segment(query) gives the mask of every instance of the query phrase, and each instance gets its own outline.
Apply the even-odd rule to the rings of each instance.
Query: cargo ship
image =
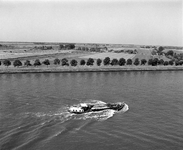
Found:
[[[125,106],[126,106],[128,105],[123,102],[119,102],[117,103],[110,103],[98,104],[94,104],[82,103],[78,105],[71,106],[68,111],[72,113],[79,114],[87,113],[88,112],[92,112],[105,110],[110,109],[118,111],[122,110]]]

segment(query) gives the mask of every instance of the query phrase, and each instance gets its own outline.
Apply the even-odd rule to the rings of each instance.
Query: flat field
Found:
[[[123,58],[127,60],[128,59],[133,59],[134,56],[135,58],[135,54],[120,53],[108,52],[104,52],[106,53],[96,53],[80,57],[81,58],[86,59],[90,58],[97,59],[99,58],[103,60],[104,59],[107,57],[109,57],[111,59],[118,59]]]
[[[46,50],[48,51],[31,51],[27,52],[17,51],[10,52],[6,51],[1,52],[3,51],[0,52],[0,59],[14,59],[18,58],[31,57],[47,55],[60,54],[68,53],[72,53],[72,50],[66,51],[50,50]]]

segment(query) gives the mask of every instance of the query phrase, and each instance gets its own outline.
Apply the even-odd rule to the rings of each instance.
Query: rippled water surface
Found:
[[[21,74],[0,74],[0,150],[73,150],[77,149],[86,150],[109,150],[116,149],[123,150],[127,149],[134,150],[179,150],[183,149],[183,71],[163,71],[165,72],[158,71],[156,72],[125,72],[71,73],[55,73]],[[128,111],[117,112],[109,110],[93,113],[78,115],[71,114],[67,111],[69,106],[83,102],[124,102],[130,107]]]

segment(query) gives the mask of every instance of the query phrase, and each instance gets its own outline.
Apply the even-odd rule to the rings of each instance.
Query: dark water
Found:
[[[123,150],[127,149],[134,150],[179,150],[183,149],[183,72],[179,71],[177,72],[172,71],[168,72],[125,72],[91,73],[62,73],[28,74],[4,74],[0,75],[0,150],[7,150],[73,150],[77,149],[86,150],[109,150],[116,149]],[[123,101],[128,104],[129,110],[125,112],[117,112],[109,111],[86,115],[72,115],[67,112],[68,107],[74,104],[95,100],[99,100],[105,102],[119,102]]]

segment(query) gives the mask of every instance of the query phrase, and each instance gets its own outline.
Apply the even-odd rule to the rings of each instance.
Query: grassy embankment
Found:
[[[64,67],[48,67],[26,68],[14,68],[0,69],[0,74],[13,73],[49,73],[54,72],[52,73],[73,72],[112,72],[129,71],[183,71],[183,67],[181,66],[135,66],[115,67],[111,67],[107,66],[109,67]]]

